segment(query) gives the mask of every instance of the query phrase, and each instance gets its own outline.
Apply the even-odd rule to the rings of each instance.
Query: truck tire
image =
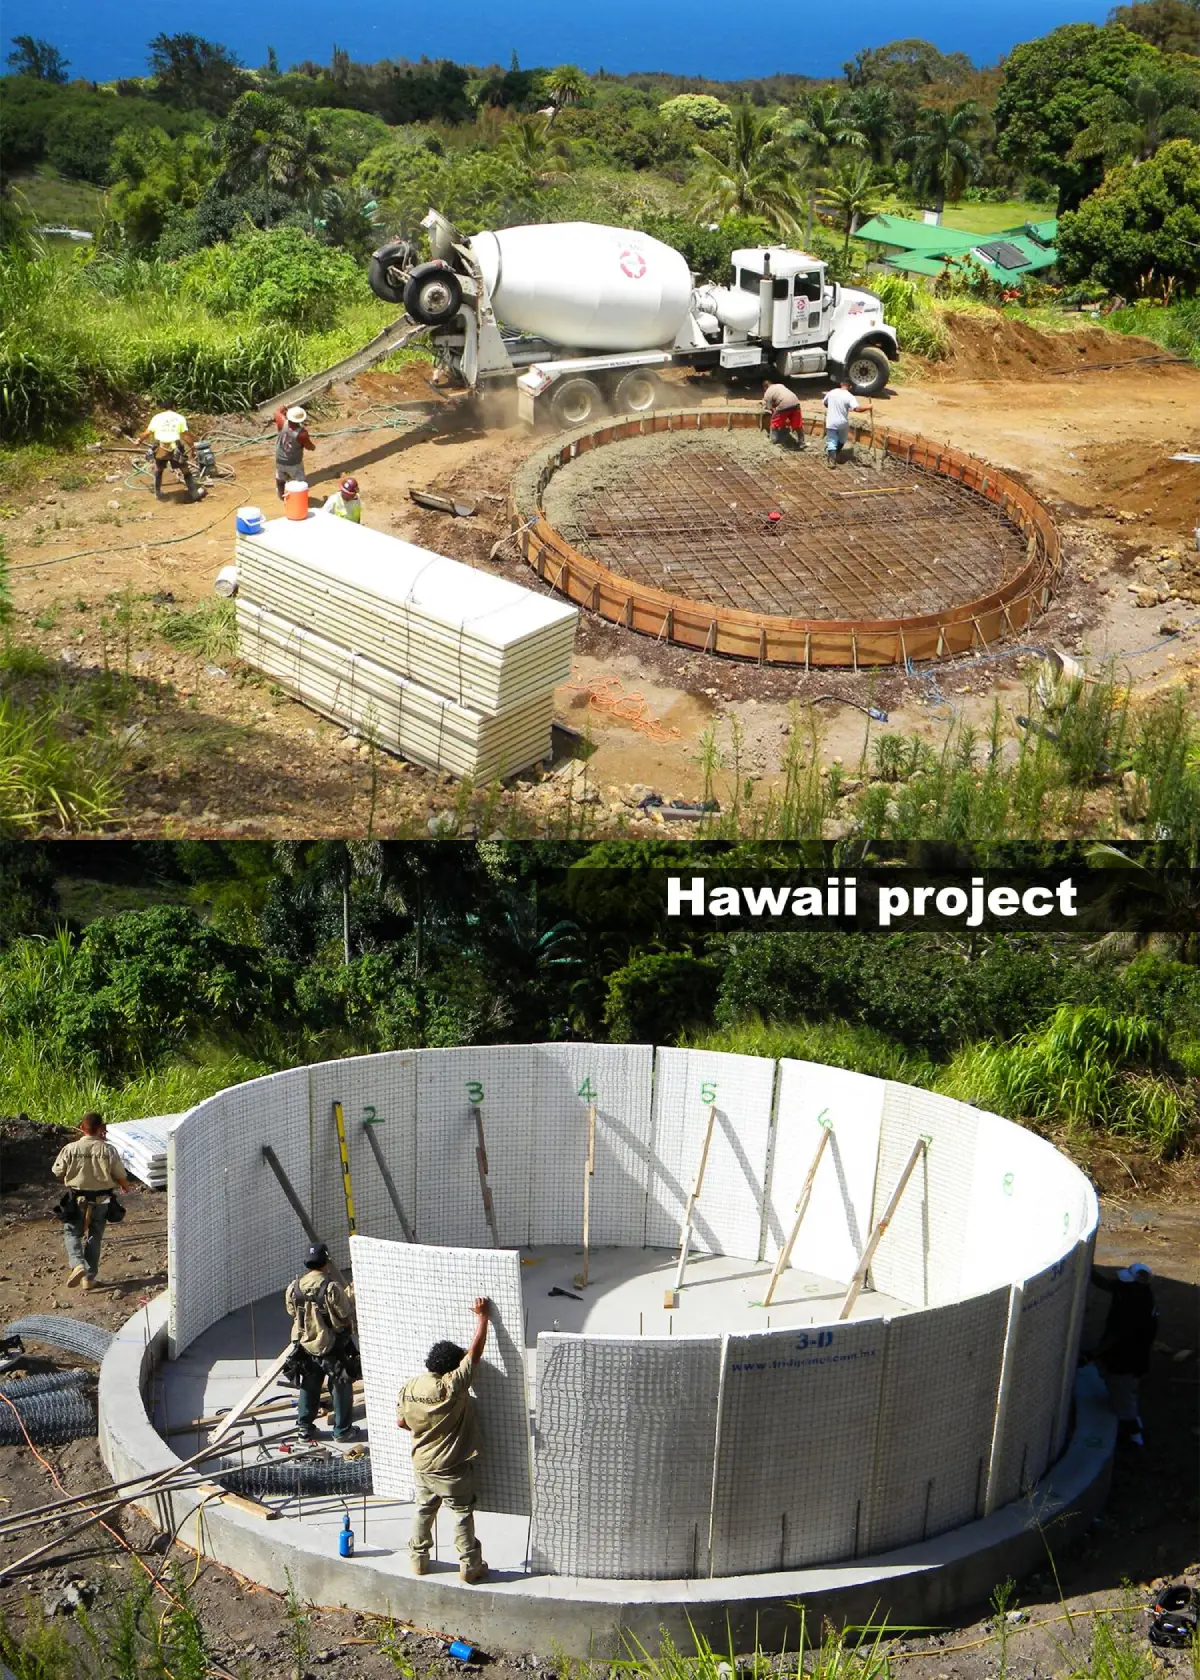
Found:
[[[853,393],[860,396],[872,397],[882,391],[888,382],[890,371],[889,360],[885,353],[877,347],[868,345],[855,348],[846,359],[845,368]]]
[[[407,241],[399,240],[383,246],[371,256],[368,273],[369,282],[374,293],[383,300],[398,305],[404,302],[404,284],[396,285],[391,278],[392,271],[409,267],[415,258],[413,247]]]
[[[661,385],[659,379],[651,370],[633,369],[622,376],[615,386],[612,406],[615,413],[621,415],[639,415],[651,412],[655,407],[661,394]]]
[[[555,389],[550,406],[555,419],[563,427],[574,428],[585,424],[599,415],[603,407],[603,395],[598,385],[590,379],[580,376],[566,379]]]
[[[462,301],[462,287],[458,276],[447,265],[440,263],[426,263],[413,270],[403,290],[403,302],[407,313],[413,321],[429,326],[438,326],[450,321],[458,314]]]

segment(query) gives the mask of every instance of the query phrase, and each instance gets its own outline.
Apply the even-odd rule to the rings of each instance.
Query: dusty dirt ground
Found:
[[[1018,1585],[1008,1607],[1022,1617],[1007,1627],[1007,1672],[1022,1679],[1069,1673],[1089,1647],[1095,1610],[1128,1603],[1143,1637],[1150,1591],[1169,1579],[1200,1584],[1197,1544],[1197,1384],[1200,1379],[1200,1209],[1195,1198],[1194,1159],[1164,1168],[1111,1139],[1097,1139],[1077,1153],[1100,1189],[1102,1218],[1096,1263],[1106,1268],[1142,1260],[1154,1269],[1161,1332],[1142,1394],[1147,1446],[1118,1458],[1110,1502],[1081,1545],[1052,1559],[1063,1591],[1061,1602],[1051,1566]],[[26,1313],[62,1310],[113,1329],[163,1286],[165,1271],[165,1195],[141,1189],[127,1197],[128,1217],[106,1248],[101,1270],[104,1287],[83,1298],[64,1290],[66,1271],[59,1225],[50,1215],[49,1167],[63,1134],[21,1120],[0,1122],[0,1326]],[[211,1636],[218,1673],[292,1678],[295,1672],[284,1605],[277,1596],[211,1564],[198,1571],[194,1598]],[[0,1612],[20,1627],[33,1603],[53,1602],[67,1582],[80,1582],[95,1595],[98,1615],[137,1568],[115,1540],[93,1529],[48,1557],[38,1570],[0,1588]],[[896,1680],[989,1680],[999,1666],[999,1645],[984,1606],[977,1621],[898,1642]],[[311,1673],[341,1678],[394,1675],[398,1669],[376,1644],[377,1625],[360,1615],[317,1606],[309,1616]],[[32,1508],[56,1496],[49,1475],[26,1448],[0,1447],[0,1486],[6,1488],[4,1514]],[[105,1476],[94,1439],[42,1451],[69,1489],[103,1486]],[[460,1669],[436,1639],[414,1631],[403,1640],[403,1654],[420,1675],[440,1676]],[[156,1569],[163,1559],[150,1524],[133,1515],[118,1524],[124,1539]],[[497,1676],[554,1671],[554,1659],[545,1652],[487,1662]],[[1107,1300],[1092,1291],[1084,1347],[1100,1332]],[[48,1367],[77,1367],[80,1361],[30,1343]],[[1161,1657],[1163,1668],[1187,1672],[1191,1655],[1177,1651]],[[22,1554],[0,1541],[0,1565]],[[176,1548],[191,1578],[193,1555]]]
[[[270,444],[238,445],[259,428],[227,416],[195,428],[218,436],[219,461],[237,473],[198,507],[186,505],[181,486],[156,505],[146,477],[126,489],[132,457],[93,453],[15,491],[2,513],[20,636],[63,664],[68,682],[86,687],[111,669],[129,676],[123,817],[105,833],[292,836],[363,832],[419,835],[456,801],[447,779],[368,751],[230,659],[185,651],[162,638],[162,615],[211,601],[215,572],[233,559],[233,509],[251,502],[275,510]],[[968,449],[1023,478],[1057,513],[1068,559],[1058,598],[1024,643],[1113,661],[1141,693],[1200,678],[1200,561],[1191,532],[1200,524],[1200,467],[1167,458],[1200,447],[1200,368],[1142,361],[1156,346],[1094,329],[1047,335],[1007,320],[954,316],[954,356],[934,369],[913,362],[876,404],[876,421]],[[769,787],[778,777],[796,702],[834,696],[821,706],[824,757],[859,761],[866,720],[848,701],[884,707],[892,730],[939,737],[955,719],[986,723],[996,696],[1007,715],[1024,709],[1027,676],[1038,655],[958,663],[916,676],[766,669],[668,647],[581,614],[572,681],[558,691],[555,770],[523,777],[478,823],[518,833],[562,832],[565,793],[580,790],[576,755],[588,749],[589,826],[617,833],[654,830],[637,803],[647,793],[690,799],[704,792],[703,738],[709,730],[726,757],[715,792],[728,793],[733,719],[742,733],[739,772]],[[364,376],[314,411],[314,491],[325,495],[347,471],[361,478],[367,523],[539,589],[534,577],[505,538],[504,499],[516,465],[542,442],[512,423],[501,402],[482,411],[432,392],[421,364]],[[474,519],[420,510],[407,499],[411,486],[451,490],[478,503]],[[681,405],[746,400],[746,392],[697,375],[675,379]],[[383,424],[394,404],[409,403],[402,425]]]

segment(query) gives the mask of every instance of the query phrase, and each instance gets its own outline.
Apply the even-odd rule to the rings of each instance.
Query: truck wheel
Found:
[[[614,413],[639,415],[651,412],[658,401],[661,389],[659,380],[653,372],[634,369],[622,376],[615,388],[613,398]]]
[[[458,276],[447,265],[440,263],[428,263],[418,266],[410,275],[403,291],[403,302],[407,313],[415,321],[426,326],[437,326],[449,321],[458,314],[462,301],[462,288]]]
[[[392,272],[408,268],[416,257],[410,242],[399,240],[383,246],[371,256],[368,273],[369,282],[374,293],[386,302],[402,305],[404,299],[403,281],[398,285],[393,282]]]
[[[846,372],[853,394],[870,397],[884,389],[888,382],[890,370],[889,360],[884,352],[874,346],[861,346],[852,352],[846,363]]]
[[[551,400],[551,410],[558,423],[569,428],[581,426],[597,416],[603,408],[603,398],[601,390],[595,382],[585,377],[573,377],[565,380],[557,387]]]

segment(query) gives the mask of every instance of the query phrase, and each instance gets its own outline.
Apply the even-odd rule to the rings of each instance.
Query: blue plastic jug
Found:
[[[338,1536],[338,1545],[339,1555],[343,1557],[352,1557],[354,1553],[354,1534],[350,1525],[350,1516],[348,1512],[344,1514],[342,1528]]]

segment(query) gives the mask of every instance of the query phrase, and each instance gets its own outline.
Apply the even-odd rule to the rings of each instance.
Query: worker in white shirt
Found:
[[[852,392],[849,378],[843,376],[837,387],[827,392],[822,399],[826,412],[826,464],[831,468],[836,466],[840,451],[845,447],[848,436],[850,412],[870,410],[871,404],[861,405]]]
[[[338,491],[327,498],[319,511],[357,523],[361,523],[362,509],[357,480],[353,477],[346,477],[341,481]]]
[[[197,487],[191,469],[188,451],[194,442],[186,417],[175,411],[166,410],[153,415],[138,441],[153,440],[151,453],[154,475],[154,492],[156,499],[162,499],[162,478],[167,467],[171,466],[183,477],[189,500],[194,502],[203,499],[204,491]]]

